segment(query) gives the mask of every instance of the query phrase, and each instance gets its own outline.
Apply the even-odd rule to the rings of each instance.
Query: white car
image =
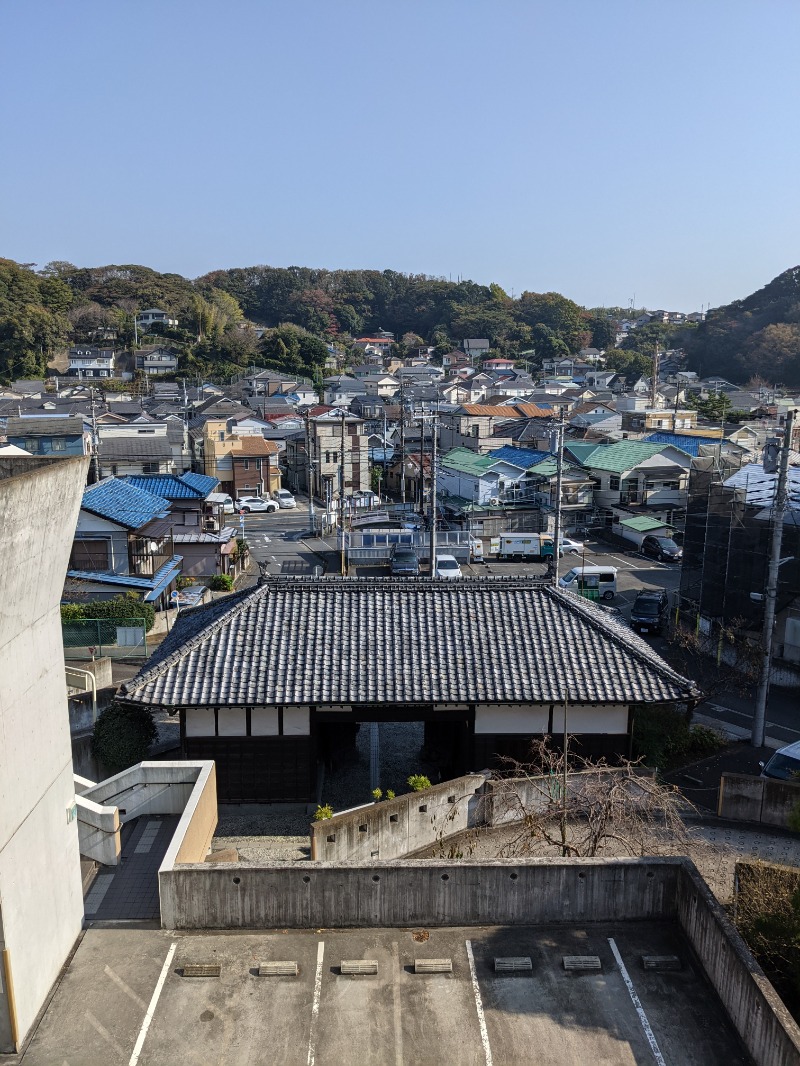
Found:
[[[458,562],[453,555],[445,554],[437,555],[436,560],[435,577],[443,579],[457,579],[463,577],[462,572]]]
[[[260,497],[254,496],[245,496],[235,500],[235,507],[237,512],[273,513],[279,510],[279,504],[272,500],[265,500]]]
[[[560,555],[568,554],[573,555],[583,555],[586,551],[586,547],[584,543],[567,537],[562,537],[560,543]]]
[[[287,490],[282,488],[277,490],[273,493],[273,497],[281,509],[287,509],[297,507],[295,497]]]

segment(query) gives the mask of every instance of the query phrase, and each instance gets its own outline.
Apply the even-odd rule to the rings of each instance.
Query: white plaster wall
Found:
[[[8,950],[15,991],[20,1040],[25,1036],[81,928],[83,913],[77,819],[67,820],[75,796],[62,642],[58,607],[87,469],[86,459],[59,460],[47,466],[15,465],[21,476],[0,478],[0,667],[0,888],[5,946]]]

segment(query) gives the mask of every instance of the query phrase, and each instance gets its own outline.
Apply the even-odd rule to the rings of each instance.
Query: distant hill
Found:
[[[764,287],[746,298],[709,311],[705,321],[686,339],[689,367],[703,376],[720,375],[738,383],[744,383],[754,377],[760,377],[771,383],[795,387],[800,386],[800,266],[786,270]]]

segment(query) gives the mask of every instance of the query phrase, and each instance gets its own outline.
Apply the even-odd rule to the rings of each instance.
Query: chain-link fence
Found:
[[[76,619],[62,622],[62,631],[65,659],[82,659],[94,656],[108,656],[118,658],[138,657],[145,658],[149,655],[144,619],[138,617],[124,618]]]

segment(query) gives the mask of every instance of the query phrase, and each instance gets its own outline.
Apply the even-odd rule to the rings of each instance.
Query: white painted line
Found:
[[[483,1008],[481,995],[477,977],[471,941],[466,939],[466,947],[474,996],[486,1066],[492,1066],[493,1061]]]
[[[129,1062],[129,1066],[136,1066],[143,1048],[146,1036],[153,1018],[158,1001],[177,947],[177,942],[173,942],[168,952],[154,990]]]
[[[632,982],[613,938],[608,938],[608,942],[628,991],[630,997],[638,1016],[654,1058],[658,1066],[667,1066],[658,1046],[656,1039]]]
[[[307,1066],[314,1066],[316,1059],[315,1045],[316,1037],[316,1029],[319,1012],[321,991],[324,948],[324,942],[320,941],[318,945],[317,960],[313,998],[307,1062]]]
[[[400,969],[399,950],[397,942],[392,942],[392,949],[393,962],[392,971],[393,982],[392,986],[395,1051],[395,1066],[404,1066],[403,1051],[402,1024],[399,982]]]

